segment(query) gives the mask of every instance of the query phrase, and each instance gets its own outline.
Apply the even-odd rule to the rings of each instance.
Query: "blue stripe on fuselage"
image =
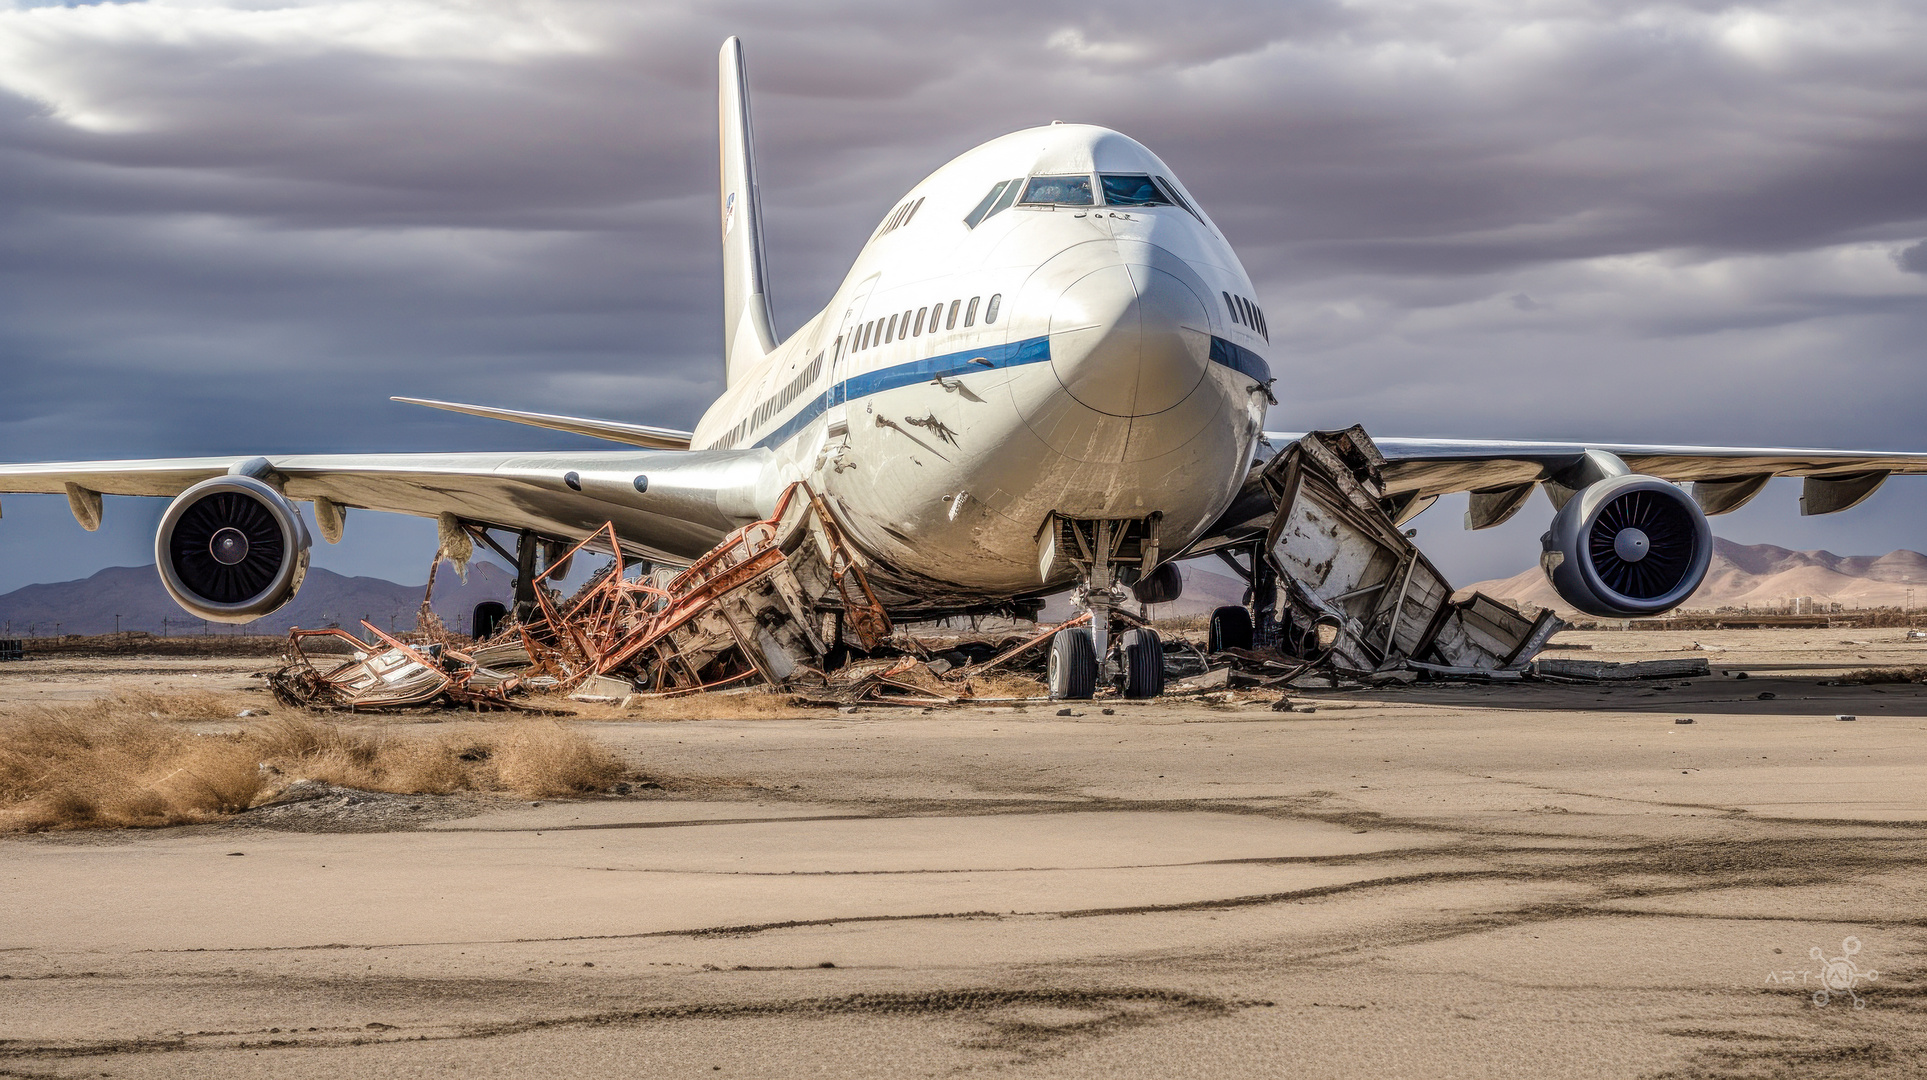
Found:
[[[885,391],[986,370],[986,365],[971,362],[986,359],[989,368],[1007,368],[1050,361],[1048,336],[1039,336],[1015,343],[930,357],[851,376],[810,400],[796,414],[752,445],[759,448],[774,448],[793,438],[830,407]],[[1268,364],[1258,354],[1214,335],[1211,340],[1210,359],[1266,383],[1271,379]]]
[[[1211,340],[1210,359],[1214,362],[1230,367],[1253,378],[1260,383],[1269,384],[1272,378],[1268,363],[1256,353],[1227,340],[1214,336]]]

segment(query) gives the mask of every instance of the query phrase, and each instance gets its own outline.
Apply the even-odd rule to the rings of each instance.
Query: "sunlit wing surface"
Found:
[[[1373,442],[1388,461],[1382,472],[1389,492],[1431,495],[1499,487],[1544,480],[1589,450],[1601,450],[1621,457],[1634,471],[1672,481],[1727,481],[1776,476],[1836,478],[1878,472],[1892,474],[1927,473],[1927,453],[1791,448],[1778,448],[1386,438],[1373,437]],[[1275,446],[1291,442],[1297,435],[1266,433]]]
[[[711,548],[728,531],[759,516],[755,493],[767,454],[766,450],[693,452],[655,451],[329,455],[285,455],[256,459],[218,457],[0,465],[0,493],[70,493],[69,484],[83,492],[116,495],[172,496],[201,481],[225,474],[250,460],[265,461],[273,480],[291,501],[327,499],[341,506],[430,517],[451,514],[462,520],[559,538],[581,538],[611,520],[624,546],[638,553],[690,559]]]

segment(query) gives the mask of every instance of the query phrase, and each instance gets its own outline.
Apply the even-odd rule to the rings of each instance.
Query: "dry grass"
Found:
[[[178,721],[232,716],[234,711],[215,695],[122,695],[91,704],[45,708],[0,721],[0,832],[85,827],[144,827],[210,821],[268,801],[289,783],[305,779],[382,792],[444,794],[458,791],[509,792],[526,797],[553,797],[607,790],[630,772],[616,754],[580,733],[548,719],[482,726],[430,736],[407,735],[308,717],[273,718],[222,734],[197,734]]]

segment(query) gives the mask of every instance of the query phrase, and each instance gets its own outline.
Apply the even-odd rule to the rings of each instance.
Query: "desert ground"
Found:
[[[1918,1077],[1927,1065],[1927,685],[1839,682],[1846,671],[1927,663],[1927,646],[1894,629],[1840,630],[1562,633],[1575,658],[1708,657],[1710,678],[1629,685],[1438,685],[1291,693],[1296,712],[1274,710],[1275,695],[936,709],[772,710],[744,719],[715,709],[567,720],[618,752],[639,777],[627,795],[558,800],[476,795],[339,794],[174,828],[53,831],[0,836],[0,1076],[955,1077]],[[0,716],[127,691],[251,693],[261,660],[123,659],[0,664]],[[448,714],[353,722],[423,739],[483,720]],[[213,734],[252,721],[209,717],[190,724]]]

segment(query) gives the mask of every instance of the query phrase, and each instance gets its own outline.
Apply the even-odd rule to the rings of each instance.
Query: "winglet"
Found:
[[[719,59],[720,217],[723,250],[726,383],[733,385],[750,366],[775,348],[767,284],[768,277],[761,223],[760,202],[755,172],[746,76],[740,39],[732,36],[723,43]]]

